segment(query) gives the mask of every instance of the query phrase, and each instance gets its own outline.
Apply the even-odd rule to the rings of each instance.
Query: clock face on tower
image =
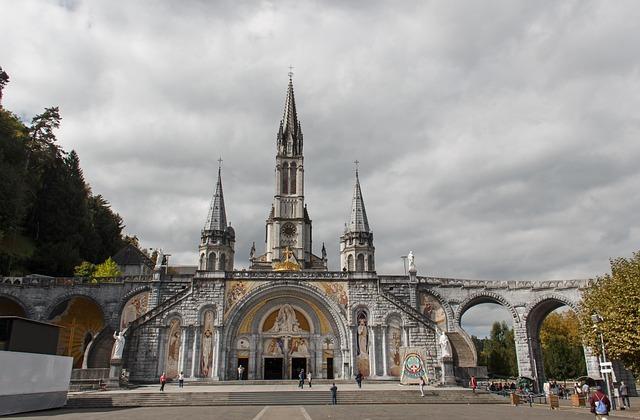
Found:
[[[286,223],[282,226],[281,231],[281,235],[286,238],[290,239],[294,238],[297,232],[296,226],[292,223]]]

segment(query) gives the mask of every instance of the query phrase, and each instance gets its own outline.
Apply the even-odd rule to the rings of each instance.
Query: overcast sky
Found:
[[[315,253],[325,241],[331,269],[338,269],[338,239],[350,210],[354,159],[360,160],[360,177],[369,220],[375,236],[377,271],[395,275],[403,272],[401,257],[413,249],[420,275],[489,279],[559,279],[592,277],[607,271],[610,256],[627,256],[640,248],[640,162],[640,4],[636,1],[521,1],[314,2],[24,1],[0,1],[0,64],[11,76],[2,104],[27,121],[47,106],[60,106],[63,121],[57,137],[66,150],[76,149],[93,192],[105,196],[124,219],[127,233],[137,235],[144,247],[163,247],[177,264],[195,265],[199,237],[213,190],[218,156],[223,158],[223,182],[228,218],[237,232],[235,267],[247,267],[251,242],[264,249],[264,224],[272,201],[276,132],[282,116],[289,64],[293,65],[296,99],[305,141],[305,196],[312,222]]]

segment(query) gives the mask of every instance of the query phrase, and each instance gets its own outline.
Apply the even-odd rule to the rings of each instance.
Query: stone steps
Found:
[[[98,393],[70,395],[67,402],[67,407],[74,408],[142,407],[149,406],[220,406],[243,405],[325,405],[332,402],[328,388],[316,391],[262,391],[240,392],[158,392],[148,393],[136,392]],[[338,404],[345,404],[503,404],[509,403],[507,399],[486,393],[474,394],[468,391],[425,391],[425,397],[421,397],[417,389],[411,390],[376,390],[338,391]]]

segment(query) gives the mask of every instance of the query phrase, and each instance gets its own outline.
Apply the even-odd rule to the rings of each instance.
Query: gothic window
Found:
[[[281,175],[282,173],[282,179],[281,194],[288,194],[289,174],[289,167],[288,163],[284,163],[282,166]]]
[[[289,190],[290,194],[296,194],[296,188],[297,170],[297,166],[295,162],[292,162],[290,166],[290,188]]]
[[[226,255],[223,253],[220,254],[219,263],[219,270],[226,270]]]
[[[357,257],[356,271],[360,272],[365,271],[365,266],[364,268],[365,260],[365,259],[363,254],[359,254]]]
[[[354,267],[354,259],[353,255],[349,254],[347,258],[347,270],[349,271],[353,271]]]
[[[207,267],[208,272],[209,271],[214,271],[216,268],[216,254],[213,252],[212,251],[209,255]]]
[[[374,263],[373,256],[371,255],[369,255],[368,260],[368,271],[374,271]]]

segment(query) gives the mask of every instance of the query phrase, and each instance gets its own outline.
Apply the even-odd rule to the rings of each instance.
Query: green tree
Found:
[[[79,265],[75,267],[74,268],[74,276],[77,277],[93,277],[96,270],[96,266],[90,262],[84,261]]]
[[[618,258],[610,260],[611,268],[611,274],[605,274],[596,278],[591,287],[584,292],[579,315],[581,321],[580,326],[580,332],[582,340],[599,355],[601,346],[598,332],[602,332],[604,340],[607,357],[621,362],[636,375],[640,375],[640,252],[634,252],[631,258]],[[603,321],[594,326],[592,319],[593,314],[601,315]]]
[[[2,108],[2,102],[3,92],[6,85],[9,81],[9,77],[7,73],[0,66],[0,108]]]
[[[540,330],[540,341],[542,349],[545,373],[548,378],[561,379],[566,379],[575,378],[586,375],[586,365],[581,338],[578,330],[579,320],[576,314],[572,311],[568,311],[561,313],[551,313],[544,321]]]
[[[94,278],[117,277],[122,274],[120,271],[118,266],[113,259],[110,257],[101,264],[99,264],[95,267]]]
[[[489,338],[485,339],[482,354],[478,357],[486,360],[488,372],[497,376],[510,377],[514,377],[518,374],[514,335],[513,329],[508,327],[505,321],[493,323],[491,333]]]

